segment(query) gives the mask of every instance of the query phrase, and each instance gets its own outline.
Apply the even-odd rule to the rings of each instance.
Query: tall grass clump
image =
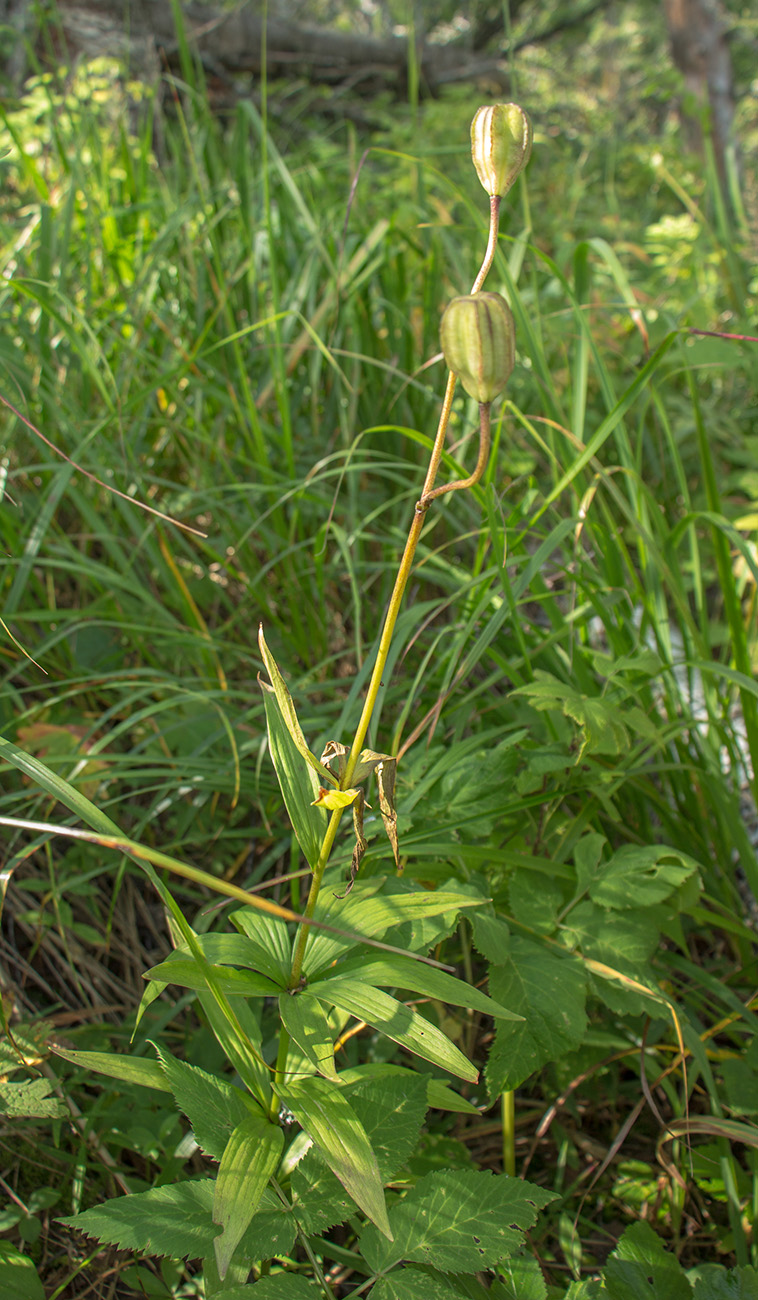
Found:
[[[751,318],[744,234],[671,156],[633,157],[634,184],[647,186],[640,239],[615,239],[550,129],[498,226],[458,167],[459,144],[407,160],[390,147],[371,150],[349,205],[351,155],[321,136],[303,153],[279,151],[268,122],[246,103],[222,132],[188,50],[170,116],[133,104],[137,131],[125,131],[113,67],[89,68],[72,87],[41,77],[6,121],[12,215],[2,253],[8,504],[4,509],[2,817],[7,836],[7,914],[36,990],[18,996],[14,1042],[25,1043],[40,1002],[69,1032],[48,1082],[87,1117],[27,1093],[26,1114],[98,1134],[94,1154],[77,1156],[38,1202],[101,1241],[181,1261],[160,1285],[239,1300],[253,1284],[278,1293],[485,1294],[585,1297],[628,1294],[641,1267],[651,1294],[749,1293],[754,1280],[754,945],[750,911],[758,883],[751,835],[755,745],[750,359]],[[505,349],[469,360],[492,293],[515,321],[516,367],[490,412],[489,372]],[[472,249],[488,247],[485,263],[442,341],[468,389],[448,387],[439,426],[438,329],[442,307],[471,286]],[[501,119],[481,110],[473,149],[487,181]],[[582,223],[554,207],[558,157]],[[44,1055],[49,1027],[10,1059],[13,1070]],[[108,1009],[115,974],[140,1009]],[[147,993],[130,944],[147,952]],[[138,500],[187,526],[137,511]]]

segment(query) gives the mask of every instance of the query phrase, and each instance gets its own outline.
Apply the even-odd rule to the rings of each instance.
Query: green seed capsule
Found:
[[[472,157],[479,179],[488,194],[504,196],[530,158],[532,144],[532,127],[527,115],[517,104],[509,103],[482,107],[477,110],[471,125],[471,139]]]
[[[514,324],[510,309],[501,295],[493,292],[481,292],[456,298],[449,303],[443,315],[441,325],[441,343],[447,366],[460,380],[466,392],[479,403],[490,403],[504,387],[513,369],[515,359]]]

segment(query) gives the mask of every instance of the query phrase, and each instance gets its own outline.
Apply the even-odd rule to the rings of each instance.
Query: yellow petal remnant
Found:
[[[320,786],[318,798],[313,801],[313,806],[318,806],[328,810],[333,811],[351,806],[361,793],[359,789],[353,788],[342,791],[337,789],[331,790]]]
[[[493,292],[481,292],[452,299],[443,314],[440,333],[443,354],[448,367],[460,380],[467,393],[480,403],[489,403],[504,388],[513,369],[515,359],[514,324],[510,309],[501,295]]]
[[[482,185],[490,196],[504,196],[528,161],[531,153],[532,143],[532,128],[528,116],[517,104],[509,103],[481,107],[477,111],[471,124],[471,145],[473,162]]]

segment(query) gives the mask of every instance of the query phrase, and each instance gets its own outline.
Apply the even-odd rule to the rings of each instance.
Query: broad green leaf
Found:
[[[245,1084],[266,1110],[270,1101],[270,1073],[261,1055],[261,1031],[248,1002],[237,998],[231,1016],[221,1008],[212,993],[199,991],[197,995],[210,1027],[229,1062],[234,1066]]]
[[[478,1108],[451,1090],[447,1080],[436,1079],[424,1073],[419,1075],[415,1070],[389,1063],[373,1063],[355,1067],[349,1067],[338,1074],[341,1084],[346,1085],[365,1080],[382,1079],[393,1075],[407,1077],[413,1079],[421,1077],[426,1083],[427,1107],[444,1110],[475,1115],[481,1114]]]
[[[0,1082],[0,1114],[8,1118],[44,1118],[48,1119],[69,1117],[68,1108],[57,1098],[49,1096],[53,1086],[50,1080],[38,1078],[30,1080]]]
[[[317,982],[305,989],[301,996],[312,996],[331,1006],[336,1006],[372,1026],[420,1057],[468,1081],[477,1082],[478,1071],[449,1039],[434,1025],[393,997],[380,990],[356,980],[334,978]]]
[[[490,1290],[490,1300],[547,1300],[547,1287],[537,1259],[531,1253],[521,1250],[500,1263],[498,1267],[498,1277]]]
[[[249,934],[244,925],[239,926],[241,934],[213,933],[197,935],[198,945],[209,962],[249,968],[261,974],[280,987],[285,987],[289,971],[288,963],[282,967],[276,946],[271,944],[272,933],[279,934],[281,929],[287,937],[287,924],[264,913],[249,908],[232,913],[231,920],[236,924],[235,917],[247,916],[258,923],[257,928],[253,924]],[[287,962],[289,955],[289,943],[287,939]]]
[[[342,1091],[317,1075],[303,1080],[276,1086],[281,1098],[316,1145],[325,1161],[359,1207],[384,1235],[390,1235],[382,1184],[376,1158],[364,1129]]]
[[[157,980],[164,984],[173,984],[198,991],[209,988],[209,978],[213,978],[217,986],[226,996],[271,997],[279,993],[281,985],[276,984],[254,970],[239,970],[232,967],[208,964],[202,967],[186,951],[176,950],[162,962],[145,972],[143,976],[146,980]]]
[[[644,912],[612,911],[601,908],[591,901],[583,901],[572,908],[563,922],[563,941],[573,948],[577,948],[587,957],[628,972],[644,974],[647,963],[658,945],[659,935],[657,927]]]
[[[608,1259],[603,1271],[604,1287],[603,1295],[607,1295],[608,1300],[658,1300],[661,1296],[669,1300],[692,1300],[692,1289],[676,1257],[665,1249],[660,1239],[645,1222],[641,1221],[634,1224],[624,1232],[616,1249]]]
[[[173,1094],[177,1106],[190,1122],[197,1143],[207,1155],[220,1161],[232,1133],[256,1109],[254,1101],[227,1080],[219,1078],[195,1066],[177,1059],[164,1049],[156,1046],[160,1062],[160,1069]]]
[[[274,917],[251,908],[242,908],[231,913],[230,920],[241,933],[249,938],[258,952],[265,953],[272,966],[268,970],[262,965],[256,964],[256,968],[267,974],[276,982],[281,982],[285,987],[290,974],[292,949],[290,934],[287,923]]]
[[[321,788],[312,768],[304,761],[302,752],[296,745],[282,715],[274,690],[259,678],[266,714],[269,748],[286,809],[304,855],[313,870],[318,860],[327,825],[327,814],[322,808],[313,806]]]
[[[282,1023],[290,1036],[319,1073],[329,1078],[337,1078],[334,1060],[333,1035],[329,1025],[327,1014],[315,999],[302,997],[299,993],[285,993],[279,996],[279,1006]]]
[[[0,1294],[7,1300],[45,1300],[45,1290],[38,1274],[37,1269],[32,1259],[23,1254],[11,1243],[2,1240],[0,1244]]]
[[[362,1254],[373,1270],[385,1272],[401,1261],[421,1263],[443,1271],[470,1273],[493,1267],[524,1243],[522,1230],[533,1226],[539,1210],[555,1198],[555,1194],[517,1179],[488,1172],[459,1170],[432,1173],[421,1179],[389,1213],[394,1240],[385,1239],[370,1225],[364,1230],[360,1239]]]
[[[129,1056],[116,1053],[70,1050],[57,1047],[52,1048],[55,1055],[59,1056],[73,1064],[130,1084],[136,1084],[162,1091],[171,1091],[170,1086],[159,1063],[151,1059]]]
[[[695,1274],[693,1300],[758,1300],[758,1271],[752,1266],[738,1267],[729,1271],[719,1264],[706,1264],[688,1272],[689,1281],[692,1281]]]
[[[159,1187],[107,1201],[81,1213],[57,1220],[67,1226],[79,1230],[103,1243],[113,1244],[122,1249],[175,1258],[201,1258],[213,1251],[213,1242],[217,1229],[212,1220],[212,1208],[215,1183],[213,1179],[200,1179]]]
[[[668,897],[698,870],[694,860],[674,849],[659,845],[629,845],[621,847],[596,874],[589,887],[590,898],[600,906],[616,909],[635,909],[658,904]]]
[[[309,1236],[318,1236],[351,1218],[355,1212],[355,1203],[335,1176],[313,1147],[292,1173],[291,1184],[294,1214],[302,1230]]]
[[[454,1285],[454,1279],[449,1279],[443,1274],[411,1266],[398,1267],[379,1279],[371,1291],[372,1300],[462,1300],[461,1290]]]
[[[519,1017],[489,998],[478,989],[443,971],[402,957],[376,958],[362,956],[340,963],[336,977],[341,979],[358,976],[361,983],[379,987],[397,987],[425,995],[451,1005],[469,1008],[493,1017],[513,1020]],[[313,993],[319,985],[314,980],[309,987]]]
[[[489,1093],[492,1098],[507,1090],[513,1090],[546,1062],[557,1060],[578,1046],[585,1033],[586,976],[580,961],[569,956],[563,957],[529,940],[510,936],[507,949],[501,951],[502,964],[490,967],[490,987],[496,1000],[507,1004],[526,1018],[523,1024],[502,1024],[498,1026],[486,1070]]]
[[[427,1100],[430,1107],[440,1110],[466,1114],[480,1114],[479,1109],[466,1099],[455,1093],[444,1081],[429,1079],[427,1085]]]
[[[478,951],[491,963],[497,964],[502,961],[504,954],[508,952],[510,941],[510,930],[506,922],[500,918],[486,912],[478,912],[471,917],[473,941]]]
[[[575,762],[580,761],[586,751],[615,756],[624,753],[629,745],[629,735],[618,695],[614,693],[602,696],[588,697],[573,686],[540,669],[536,669],[533,681],[514,690],[512,694],[526,696],[534,708],[540,711],[559,710],[582,730],[582,743]]]
[[[257,1209],[269,1180],[278,1167],[284,1143],[284,1136],[280,1127],[272,1124],[261,1115],[248,1115],[233,1130],[222,1156],[217,1176],[213,1204],[213,1221],[224,1229],[214,1242],[215,1256],[220,1279],[225,1277],[233,1255]]]
[[[374,878],[367,882],[358,882],[349,896],[344,899],[337,899],[328,890],[322,890],[315,913],[317,919],[350,930],[368,938],[381,939],[391,928],[426,918],[449,914],[454,917],[462,909],[481,905],[482,901],[463,894],[444,891],[419,891],[396,893],[378,893],[384,884],[383,878]],[[341,953],[356,946],[353,938],[313,932],[306,954],[304,966],[306,974],[311,977],[330,966]]]
[[[258,1281],[224,1289],[214,1294],[212,1300],[320,1300],[321,1292],[317,1285],[302,1275],[293,1271],[286,1271],[261,1277]],[[252,1295],[255,1286],[255,1296]]]

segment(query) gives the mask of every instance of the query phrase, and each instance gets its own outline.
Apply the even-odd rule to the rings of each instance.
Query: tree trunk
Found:
[[[673,60],[683,75],[686,89],[701,111],[698,116],[683,110],[683,124],[687,141],[692,150],[703,153],[702,117],[707,112],[714,154],[722,186],[726,191],[727,157],[732,144],[732,127],[734,112],[733,78],[729,48],[718,0],[663,0]]]

